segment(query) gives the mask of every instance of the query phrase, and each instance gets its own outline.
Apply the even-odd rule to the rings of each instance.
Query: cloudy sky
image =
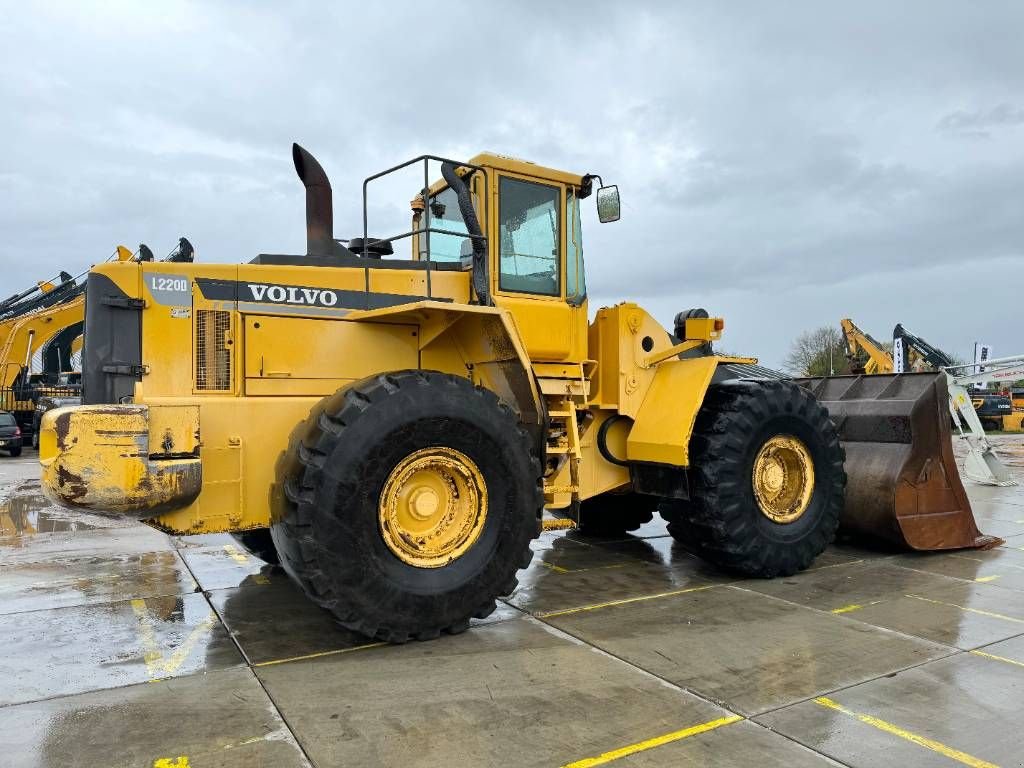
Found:
[[[625,205],[622,221],[601,227],[590,209],[584,221],[591,308],[623,299],[638,301],[668,325],[677,310],[699,305],[728,318],[724,347],[778,365],[798,332],[849,316],[878,338],[888,337],[896,321],[955,355],[969,356],[976,340],[993,343],[997,354],[1024,352],[1019,311],[1024,285],[1024,6],[1017,2],[799,3],[446,3],[288,3],[26,3],[0,1],[0,105],[0,297],[64,268],[75,273],[107,257],[118,243],[147,243],[161,256],[187,234],[202,261],[244,261],[261,252],[304,251],[303,196],[290,162],[290,142],[298,141],[316,153],[333,178],[337,237],[360,231],[360,181],[374,171],[423,152],[464,158],[486,148],[579,172],[593,171],[619,184]],[[407,194],[376,211],[407,216]]]

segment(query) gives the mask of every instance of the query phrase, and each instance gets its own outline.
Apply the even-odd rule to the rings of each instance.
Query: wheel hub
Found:
[[[379,521],[382,538],[390,551],[407,564],[424,568],[442,567],[464,554],[476,541],[484,527],[487,511],[486,483],[478,467],[468,456],[452,448],[437,446],[416,451],[398,463],[385,481],[379,502]]]
[[[802,441],[790,435],[775,435],[763,444],[754,460],[752,482],[755,498],[761,512],[772,521],[781,524],[792,523],[799,519],[809,506],[814,487],[814,467],[809,451]]]

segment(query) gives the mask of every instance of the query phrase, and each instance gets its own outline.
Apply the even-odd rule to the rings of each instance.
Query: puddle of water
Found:
[[[58,507],[44,497],[38,489],[38,483],[28,483],[18,487],[12,496],[0,502],[0,540],[7,544],[16,544],[16,539],[37,534],[123,527],[124,521],[117,519]]]

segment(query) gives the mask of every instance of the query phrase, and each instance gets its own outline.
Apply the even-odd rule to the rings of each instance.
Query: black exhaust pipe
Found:
[[[307,255],[327,257],[341,255],[354,256],[351,252],[336,241],[333,235],[333,206],[331,185],[326,173],[317,160],[306,150],[296,143],[293,143],[293,161],[296,171],[306,190]]]

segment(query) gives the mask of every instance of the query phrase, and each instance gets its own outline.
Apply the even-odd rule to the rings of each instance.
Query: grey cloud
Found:
[[[937,125],[938,130],[972,138],[988,138],[991,134],[991,129],[1024,125],[1024,108],[1016,107],[1006,103],[1002,103],[987,109],[969,111],[965,110],[957,110],[944,115],[939,121]]]
[[[63,268],[75,271],[107,256],[118,242],[168,252],[183,233],[195,243],[200,260],[230,262],[304,247],[303,198],[290,163],[289,144],[296,139],[316,154],[333,178],[338,236],[361,230],[360,182],[372,172],[423,152],[465,157],[485,148],[580,172],[595,171],[621,186],[623,221],[602,228],[588,209],[584,223],[592,303],[640,299],[668,323],[674,310],[698,304],[728,314],[728,346],[778,361],[799,331],[849,314],[880,336],[898,320],[939,346],[954,347],[969,333],[1012,353],[1017,339],[1006,301],[980,301],[971,296],[1005,295],[1024,264],[1024,148],[1019,131],[1024,75],[1024,7],[1012,2],[820,4],[590,2],[585,13],[571,3],[320,4],[188,3],[6,7],[0,92],[6,118],[0,122],[0,296]],[[392,234],[407,226],[410,185],[381,187],[373,199],[371,229]],[[962,141],[970,133],[987,135],[987,141]]]

